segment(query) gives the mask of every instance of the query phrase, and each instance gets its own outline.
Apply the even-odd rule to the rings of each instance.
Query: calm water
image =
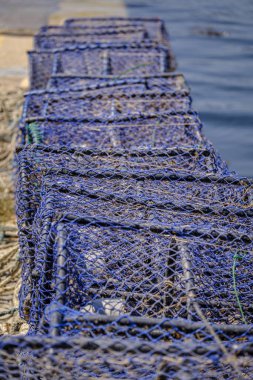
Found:
[[[170,34],[178,65],[178,70],[184,73],[191,88],[194,101],[193,105],[199,112],[205,127],[205,134],[211,140],[232,169],[244,176],[253,176],[253,41],[253,0],[247,0],[197,0],[124,0],[128,7],[129,16],[159,16],[165,20]],[[208,27],[221,32],[222,36],[208,36],[205,32]]]

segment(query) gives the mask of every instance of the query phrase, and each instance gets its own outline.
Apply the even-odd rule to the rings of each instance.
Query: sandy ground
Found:
[[[56,1],[46,0],[42,2],[38,0],[0,0],[0,125],[0,334],[12,334],[25,333],[28,325],[18,316],[18,293],[21,279],[20,278],[21,271],[18,259],[18,241],[15,217],[13,174],[13,156],[15,148],[17,125],[22,111],[23,95],[29,89],[28,76],[28,66],[27,51],[33,49],[33,36],[41,25],[48,23],[59,25],[63,23],[66,18],[83,17],[128,16],[123,0],[68,0]]]

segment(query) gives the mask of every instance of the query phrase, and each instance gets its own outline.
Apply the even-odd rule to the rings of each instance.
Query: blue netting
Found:
[[[162,325],[156,329],[155,335],[153,325],[145,323],[128,322],[129,338],[116,337],[112,338],[90,337],[42,337],[8,337],[2,339],[0,345],[1,358],[0,371],[4,374],[12,374],[13,378],[32,379],[40,379],[42,374],[45,379],[73,379],[102,378],[141,379],[155,379],[159,380],[168,379],[179,380],[193,379],[200,380],[204,377],[209,380],[217,378],[224,380],[229,379],[250,378],[252,371],[251,349],[249,345],[244,344],[243,348],[230,344],[226,344],[226,356],[218,343],[210,339],[210,332],[202,325],[188,325],[183,320],[181,324],[167,321],[162,329]],[[169,338],[167,342],[157,341],[157,333],[162,335],[164,330]],[[217,336],[228,336],[232,333],[222,332],[218,329],[215,329]],[[125,320],[121,319],[115,326],[119,325],[119,331],[123,330]],[[232,366],[227,358],[232,357],[237,367]],[[173,337],[173,343],[169,342]],[[196,334],[192,333],[195,328]],[[89,327],[87,321],[85,326]]]
[[[73,173],[79,168],[83,168],[84,172],[90,173],[91,182],[98,177],[101,170],[107,174],[107,183],[117,185],[117,181],[113,180],[113,176],[116,170],[138,176],[148,175],[151,180],[156,174],[159,186],[163,186],[163,195],[168,202],[175,200],[174,192],[177,191],[179,197],[184,191],[184,196],[188,198],[188,206],[186,200],[185,209],[189,208],[192,197],[198,200],[199,186],[203,187],[204,202],[203,206],[213,192],[214,184],[219,181],[219,177],[211,176],[213,174],[227,174],[226,165],[220,160],[214,151],[200,148],[182,148],[163,150],[142,150],[126,152],[122,150],[114,151],[86,151],[81,149],[77,150],[62,148],[56,148],[30,145],[18,153],[17,162],[20,169],[18,181],[17,196],[17,212],[20,229],[23,239],[27,239],[26,226],[30,224],[40,201],[41,178],[52,170],[58,175],[63,175],[65,171]],[[247,197],[250,197],[250,183],[243,180],[230,179],[226,176],[221,182],[216,200],[221,202],[230,197],[235,204],[244,199],[243,205],[247,206],[249,202]],[[27,257],[27,248],[22,251],[22,257]],[[68,179],[70,186],[74,180],[78,175]],[[29,271],[24,268],[24,276],[29,277]],[[28,241],[24,246],[29,247],[32,243]],[[155,200],[158,192],[154,192],[153,199]],[[152,196],[152,192],[148,191],[149,197]],[[100,183],[104,184],[106,176]],[[189,193],[189,185],[193,191]],[[84,179],[81,171],[80,176]],[[196,182],[192,181],[195,176]],[[134,187],[132,194],[134,196]]]
[[[51,90],[61,90],[71,89],[85,91],[95,93],[111,93],[119,91],[123,91],[127,93],[134,91],[137,93],[145,92],[147,90],[166,92],[165,91],[171,92],[182,91],[188,92],[189,89],[182,74],[178,74],[172,73],[153,75],[138,77],[131,76],[131,72],[119,76],[118,78],[112,75],[102,76],[103,77],[96,76],[53,74],[48,83],[48,88]]]
[[[122,76],[125,72],[137,76],[142,76],[150,74],[167,72],[172,69],[172,58],[170,58],[170,53],[169,48],[154,42],[152,43],[98,43],[79,45],[75,45],[65,48],[49,50],[38,50],[29,52],[30,72],[30,78],[31,88],[45,88],[52,74],[61,73],[65,74],[92,75],[106,75],[110,74],[116,77]]]
[[[30,52],[31,88],[40,89],[27,93],[20,125],[23,146],[17,149],[16,199],[22,269],[22,284],[20,294],[20,312],[29,324],[29,336],[1,339],[0,344],[0,377],[28,379],[172,379],[177,380],[250,379],[252,371],[252,250],[253,246],[252,225],[252,180],[241,178],[230,170],[203,134],[201,121],[197,112],[192,110],[189,89],[182,75],[168,72],[174,69],[174,59],[167,33],[162,21],[157,19],[68,19],[62,27],[43,26],[35,39],[35,50]]]
[[[153,40],[166,41],[164,42],[169,43],[169,38],[168,33],[165,26],[164,21],[158,18],[131,18],[114,17],[110,18],[78,18],[66,20],[63,26],[69,30],[76,28],[80,28],[80,27],[92,30],[100,31],[102,29],[114,29],[123,28],[134,26],[134,27],[139,26],[144,27],[148,32],[148,33]]]
[[[47,144],[57,144],[72,147],[97,148],[118,148],[133,149],[138,147],[143,148],[166,148],[173,147],[177,145],[190,146],[202,145],[209,146],[210,144],[202,134],[202,125],[197,113],[190,111],[186,113],[182,112],[156,113],[147,113],[137,112],[134,114],[121,117],[114,114],[110,117],[96,118],[71,118],[67,119],[54,117],[38,118],[29,118],[25,120],[25,127],[23,131],[24,140],[28,143],[36,143],[41,142]]]
[[[155,110],[159,114],[163,112],[176,111],[186,112],[190,110],[191,106],[191,99],[188,91],[158,91],[158,89],[154,91],[145,91],[142,89],[138,94],[135,87],[131,88],[130,86],[123,91],[112,89],[114,90],[111,94],[105,93],[96,94],[73,90],[57,91],[40,91],[28,93],[26,97],[22,119],[30,118],[51,117],[59,118],[84,117],[92,117],[96,118],[109,117],[131,117],[132,115],[145,113],[149,112],[154,114]]]
[[[52,49],[62,47],[73,46],[71,45],[87,42],[113,42],[117,41],[140,42],[149,40],[149,36],[147,30],[142,27],[137,26],[128,28],[104,29],[97,31],[91,29],[81,28],[71,30],[68,28],[57,29],[56,32],[51,28],[36,35],[34,39],[34,45],[35,49]]]
[[[190,212],[179,211],[176,204],[156,203],[151,200],[145,203],[136,196],[130,196],[126,192],[117,197],[113,195],[116,190],[111,183],[111,191],[93,191],[99,184],[87,182],[87,189],[77,191],[62,185],[59,189],[49,190],[44,189],[40,207],[36,214],[33,225],[33,240],[35,244],[35,268],[37,288],[32,298],[31,323],[36,323],[50,297],[50,293],[58,293],[64,299],[68,307],[93,313],[102,307],[101,314],[106,314],[106,305],[110,314],[126,314],[138,316],[161,317],[182,317],[193,319],[199,318],[192,305],[196,299],[201,304],[204,315],[210,322],[225,323],[238,323],[242,322],[231,281],[231,273],[234,256],[240,247],[243,252],[239,261],[237,279],[244,315],[248,322],[251,322],[252,309],[250,304],[251,294],[247,291],[251,284],[250,273],[252,242],[250,235],[250,222],[246,215],[239,216],[232,212],[234,222],[227,225],[228,217],[223,215],[224,210],[216,207],[216,216],[212,209],[205,213],[203,209]],[[62,241],[67,250],[62,254],[65,289],[60,291],[55,286],[58,276],[58,252],[53,250],[57,240],[57,229],[59,225],[67,236]],[[124,181],[121,185],[130,186],[131,182]],[[73,215],[65,216],[65,210]],[[47,188],[53,184],[48,181]],[[224,261],[221,269],[219,265]],[[213,267],[214,273],[210,276]]]
[[[225,165],[221,171],[221,163],[211,151],[193,149],[162,151],[117,152],[107,152],[60,149],[52,149],[41,146],[30,146],[20,152],[18,157],[21,170],[19,184],[18,193],[23,193],[22,198],[18,199],[18,213],[24,236],[22,255],[25,263],[24,268],[24,285],[30,282],[25,279],[29,273],[33,253],[29,253],[31,244],[36,243],[35,230],[40,238],[41,231],[35,223],[33,227],[28,227],[33,224],[33,216],[37,209],[36,218],[40,229],[40,221],[45,220],[44,212],[50,215],[57,210],[59,200],[59,212],[67,210],[82,213],[87,210],[94,215],[104,209],[109,217],[119,215],[126,221],[127,217],[134,221],[144,215],[147,220],[158,219],[160,223],[168,225],[170,220],[170,229],[178,228],[178,234],[183,223],[187,226],[182,230],[191,235],[202,236],[212,241],[230,241],[230,249],[237,250],[237,239],[247,242],[247,237],[251,223],[249,218],[251,214],[250,201],[252,186],[250,181],[225,175],[227,171]],[[48,178],[49,173],[51,178],[47,185],[48,189],[61,188],[52,201],[53,209],[48,209],[45,204],[52,203],[45,192],[45,201],[40,200],[41,188],[42,175]],[[25,292],[29,292],[29,283]],[[141,214],[135,215],[137,209]],[[42,205],[38,211],[38,204]],[[77,168],[83,167],[83,171]],[[30,215],[26,214],[29,209]]]

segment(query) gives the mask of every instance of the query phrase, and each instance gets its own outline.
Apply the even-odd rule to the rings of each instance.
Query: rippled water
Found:
[[[199,112],[205,127],[204,131],[207,137],[212,141],[223,157],[229,164],[231,169],[237,171],[240,175],[253,176],[253,153],[252,149],[253,143],[253,0],[157,0],[125,0],[128,10],[129,16],[159,16],[165,20],[169,31],[178,63],[178,70],[184,73],[191,88],[194,101],[193,105]],[[219,36],[205,35],[209,28],[221,32]]]

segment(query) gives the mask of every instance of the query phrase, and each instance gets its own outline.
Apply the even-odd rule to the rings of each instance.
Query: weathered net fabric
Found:
[[[215,203],[215,199],[220,197],[220,202],[229,202],[230,196],[233,203],[246,207],[250,207],[252,192],[251,180],[229,177],[226,165],[219,157],[214,150],[199,148],[173,148],[164,150],[160,149],[127,151],[122,149],[114,150],[99,150],[71,149],[64,147],[54,147],[39,145],[29,145],[26,147],[18,150],[17,163],[19,170],[17,184],[17,210],[21,217],[27,208],[31,212],[31,206],[22,205],[27,198],[30,204],[40,195],[41,178],[53,169],[57,175],[78,171],[82,173],[89,172],[94,176],[101,171],[112,176],[117,171],[141,178],[146,175],[150,180],[154,175],[160,176],[160,183],[163,179],[180,186],[185,181],[191,183],[192,188],[196,185],[196,198],[198,195],[197,187],[202,185],[208,197],[215,183],[222,189],[220,193],[216,191],[216,196],[209,199],[211,203]],[[158,195],[154,194],[154,198]]]
[[[65,24],[64,26],[45,26],[41,27],[39,33],[36,35],[34,40],[35,48],[52,48],[56,47],[55,44],[59,45],[59,47],[66,46],[66,43],[72,45],[78,42],[84,43],[94,41],[112,42],[116,40],[140,42],[145,39],[149,39],[152,41],[158,41],[170,46],[170,42],[168,38],[168,34],[165,28],[163,21],[155,19],[132,19],[128,21],[125,19],[124,21],[116,18],[103,20],[100,18],[98,24],[98,19],[87,19],[88,23],[84,22],[80,25]],[[71,37],[71,40],[66,40]],[[77,36],[78,40],[75,39]]]
[[[94,43],[78,45],[74,45],[64,48],[54,49],[36,50],[29,52],[30,78],[31,88],[45,88],[52,74],[61,73],[65,74],[92,75],[108,75],[121,76],[130,71],[132,75],[139,76],[144,76],[150,74],[167,72],[172,69],[172,61],[168,47],[159,44],[155,42],[149,43]]]
[[[113,19],[70,19],[61,27],[43,27],[36,37],[35,50],[30,53],[31,87],[38,90],[29,92],[26,97],[20,129],[24,146],[17,148],[16,199],[22,269],[22,285],[20,293],[20,313],[29,323],[29,336],[4,339],[0,341],[0,377],[28,379],[175,379],[179,380],[206,379],[250,379],[252,371],[252,237],[252,180],[241,178],[230,170],[203,134],[201,121],[197,112],[192,110],[189,89],[182,75],[168,72],[174,69],[173,55],[163,22],[155,19]]]
[[[106,117],[129,116],[137,114],[150,112],[151,113],[157,112],[158,113],[173,111],[182,111],[186,112],[190,110],[191,106],[191,99],[188,91],[148,91],[143,91],[143,88],[138,94],[135,87],[128,87],[124,92],[114,90],[111,94],[101,92],[96,94],[78,91],[56,91],[58,92],[46,91],[32,92],[27,94],[24,107],[23,118],[52,117],[58,118],[83,117],[92,117],[97,118]]]
[[[144,24],[137,23],[133,22],[130,22],[123,25],[106,25],[98,27],[99,26],[91,26],[93,25],[88,26],[82,25],[83,26],[53,25],[45,25],[40,28],[37,35],[45,35],[49,36],[54,35],[58,35],[60,36],[68,34],[68,35],[77,34],[84,34],[84,35],[92,33],[96,35],[100,35],[108,33],[127,33],[129,29],[131,32],[135,29],[139,30],[139,29],[143,30],[148,31]],[[157,39],[160,40],[163,38],[161,35],[157,34]],[[164,36],[164,42],[168,42],[167,38]]]
[[[127,149],[142,148],[169,148],[177,145],[190,146],[202,145],[209,146],[210,144],[202,134],[202,125],[197,113],[190,111],[186,113],[173,111],[168,113],[137,113],[133,115],[118,117],[88,118],[71,118],[67,119],[54,117],[36,118],[25,119],[25,127],[23,130],[24,140],[28,143],[34,143],[41,142],[48,145],[53,144],[62,145],[72,147],[97,148],[123,148]],[[28,135],[28,140],[24,138]]]
[[[225,163],[223,163],[215,151],[201,148],[173,148],[165,150],[160,149],[127,151],[121,149],[115,150],[100,150],[70,149],[62,147],[51,147],[40,145],[30,145],[18,151],[17,162],[19,169],[17,184],[17,208],[18,216],[22,217],[26,209],[32,212],[32,204],[40,194],[41,182],[42,176],[53,170],[58,175],[70,172],[74,172],[78,170],[82,174],[81,167],[87,173],[91,170],[91,176],[95,176],[97,172],[102,171],[113,177],[114,172],[118,171],[142,178],[143,175],[147,175],[152,179],[153,173],[159,174],[161,179],[168,178],[169,183],[174,183],[179,186],[185,180],[195,186],[194,175],[198,182],[196,185],[196,198],[198,195],[198,185],[202,183],[208,197],[215,182],[219,183],[219,175],[229,174]],[[245,179],[239,180],[228,177],[225,177],[223,181],[225,185],[224,189],[225,193],[217,194],[218,199],[223,203],[230,196],[234,201],[234,203],[243,206],[250,206],[251,192],[252,192],[251,181]],[[209,201],[215,202],[214,196]],[[226,182],[228,191],[226,192]],[[200,180],[206,177],[206,180]]]
[[[188,149],[176,151],[129,152],[128,161],[126,152],[99,152],[88,152],[63,149],[54,150],[43,146],[37,147],[30,146],[19,153],[19,165],[21,169],[18,192],[23,194],[21,199],[18,199],[18,213],[20,220],[21,230],[24,234],[23,241],[24,246],[23,257],[25,263],[24,268],[31,268],[24,272],[24,279],[34,265],[31,259],[34,254],[28,250],[30,246],[36,244],[43,228],[40,224],[50,214],[67,210],[81,214],[89,211],[92,216],[99,214],[103,217],[113,218],[116,214],[125,221],[129,220],[134,222],[158,220],[161,226],[166,225],[171,230],[180,234],[184,233],[194,236],[202,237],[215,244],[220,244],[222,250],[228,244],[229,249],[237,250],[239,244],[245,241],[246,249],[251,249],[247,245],[251,241],[246,239],[250,232],[251,221],[250,217],[251,213],[250,202],[252,187],[251,181],[227,176],[225,166],[222,174],[217,176],[217,168],[216,157],[211,155],[207,150]],[[52,190],[58,187],[60,191],[49,197],[46,192],[42,201],[40,197],[41,176],[45,176],[48,182],[44,185]],[[30,287],[28,279],[27,289],[24,289],[26,299]],[[86,168],[82,171],[76,171],[76,166]],[[36,223],[32,222],[37,208]],[[206,169],[206,174],[200,173],[202,169]],[[28,232],[31,228],[33,232],[33,236]],[[187,167],[191,167],[191,172],[187,171]],[[181,167],[181,174],[177,167]],[[46,230],[49,225],[46,221]],[[182,224],[187,224],[183,229]],[[40,203],[40,211],[37,209]],[[26,210],[30,210],[28,216]],[[29,227],[33,223],[33,228]],[[197,161],[198,165],[194,168]]]
[[[129,41],[140,42],[145,40],[156,41],[160,42],[168,46],[171,50],[168,34],[162,21],[154,19],[146,20],[142,20],[138,19],[132,20],[127,23],[125,19],[123,24],[120,19],[111,20],[112,24],[108,19],[104,22],[100,18],[100,26],[95,18],[91,24],[91,19],[87,22],[77,26],[69,24],[59,27],[52,26],[42,27],[34,39],[34,45],[36,49],[51,49],[53,48],[70,46],[75,44],[87,42],[99,42]]]
[[[46,191],[34,220],[33,231],[35,250],[35,269],[37,288],[34,305],[32,301],[31,322],[35,322],[48,300],[52,284],[56,284],[60,268],[56,269],[56,274],[51,274],[52,267],[57,265],[59,253],[53,252],[55,230],[56,226],[67,225],[68,235],[63,243],[69,248],[61,254],[61,260],[65,261],[64,272],[65,290],[59,290],[60,297],[65,297],[67,306],[94,312],[93,304],[104,313],[107,303],[110,313],[155,317],[180,317],[196,319],[195,311],[191,304],[196,298],[203,309],[203,313],[210,322],[227,323],[238,323],[242,321],[231,281],[233,261],[239,249],[243,250],[238,264],[237,287],[244,312],[244,318],[250,322],[252,313],[249,288],[251,283],[250,276],[250,265],[252,245],[252,238],[250,234],[250,224],[246,217],[233,216],[234,223],[227,225],[228,218],[222,215],[222,210],[216,210],[218,215],[206,214],[195,211],[186,213],[173,206],[161,209],[161,203],[144,205],[138,198],[131,197],[131,202],[127,201],[127,193],[115,197],[114,193],[94,191],[91,184],[87,181],[88,190],[83,190],[76,193],[63,186],[57,190]],[[84,227],[75,222],[81,216]],[[67,210],[72,216],[61,216]],[[127,186],[126,180],[122,185]],[[219,265],[224,261],[221,269]],[[49,182],[48,187],[53,184]]]
[[[99,91],[99,93],[110,93],[120,91],[129,92],[133,91],[140,92],[148,90],[157,91],[166,91],[170,92],[183,91],[188,92],[189,89],[182,74],[171,73],[138,77],[131,76],[131,72],[129,72],[116,78],[112,75],[106,75],[101,77],[97,76],[88,76],[56,74],[52,75],[48,83],[48,89],[53,90],[66,90],[66,88],[70,89],[86,91]]]
[[[1,360],[0,369],[1,373],[7,373],[14,378],[36,379],[42,377],[46,379],[83,379],[92,378],[155,379],[159,380],[170,379],[176,380],[203,379],[211,380],[217,378],[224,379],[250,379],[252,368],[250,345],[245,345],[240,349],[232,345],[226,347],[226,356],[217,342],[210,340],[209,333],[204,326],[196,328],[197,333],[193,334],[190,328],[186,326],[182,329],[172,322],[167,323],[167,335],[176,337],[175,342],[154,342],[152,338],[152,326],[143,329],[144,324],[138,327],[132,322],[128,328],[130,337],[135,334],[134,340],[130,338],[121,339],[116,337],[112,338],[88,337],[60,337],[7,337],[1,340],[0,347],[0,354]],[[118,330],[122,330],[122,322]],[[161,329],[157,328],[158,334]]]
[[[136,27],[134,28],[130,28],[114,30],[106,30],[98,31],[94,32],[94,30],[87,30],[79,28],[70,32],[65,27],[59,35],[58,31],[55,35],[51,30],[50,33],[40,33],[36,35],[34,41],[34,45],[35,49],[52,49],[61,47],[65,47],[86,42],[108,42],[121,41],[136,42],[149,41],[147,32],[144,28]]]
[[[98,31],[102,29],[113,29],[124,28],[132,26],[139,26],[144,27],[147,31],[149,35],[152,40],[157,40],[169,43],[169,38],[168,33],[165,26],[164,21],[157,18],[126,18],[115,17],[111,18],[78,18],[66,20],[63,27],[70,29],[77,28],[81,27]]]
[[[56,88],[30,92],[26,96],[20,128],[23,132],[23,141],[30,142],[43,142],[44,133],[43,132],[43,127],[38,126],[37,117],[60,119],[78,118],[83,117],[90,118],[125,118],[129,121],[138,115],[144,118],[150,114],[157,117],[166,111],[172,113],[172,111],[185,112],[189,111],[191,107],[191,98],[189,95],[189,90],[184,80],[183,76],[179,74],[180,75],[152,76],[137,80],[133,80],[133,78],[128,78],[117,80],[111,77],[100,78],[100,83],[87,85],[84,88],[79,85],[78,89],[69,90]],[[173,119],[180,125],[180,114]],[[86,79],[86,83],[96,81],[96,79]],[[88,125],[97,124],[94,119],[94,124],[91,119]],[[182,117],[182,122],[187,123],[187,118]],[[107,125],[107,120],[103,119],[103,126]],[[170,125],[171,117],[168,117],[168,125]]]
[[[31,145],[19,151],[17,158],[17,163],[20,169],[17,184],[17,213],[20,230],[20,242],[25,248],[21,251],[25,261],[29,263],[30,256],[27,252],[28,247],[32,244],[27,229],[32,222],[37,207],[40,201],[40,192],[42,176],[49,174],[52,170],[59,176],[69,172],[73,173],[79,168],[83,168],[86,173],[90,172],[91,181],[97,177],[101,171],[105,173],[102,182],[106,180],[106,173],[108,184],[117,171],[142,178],[146,174],[151,180],[155,173],[161,186],[163,177],[164,191],[168,188],[167,193],[172,185],[179,195],[182,190],[187,198],[188,186],[192,186],[192,192],[188,197],[190,204],[192,196],[198,200],[199,186],[203,186],[203,193],[212,194],[216,176],[211,182],[211,174],[227,174],[226,165],[221,161],[214,151],[200,148],[183,148],[163,150],[155,149],[151,150],[125,151],[121,150],[115,151],[87,151],[82,149],[78,150]],[[244,205],[250,204],[246,197],[250,197],[250,182],[244,181],[231,181],[233,186],[220,185],[220,194],[217,199],[221,202],[228,198],[231,193],[235,203],[241,201],[243,195]],[[200,179],[195,183],[191,181],[193,172]],[[24,264],[24,277],[29,277],[29,271]],[[205,172],[208,178],[201,180],[202,175],[197,174]],[[69,184],[74,183],[73,180],[79,176],[69,178]],[[171,196],[167,194],[168,200],[174,197],[173,190]],[[154,201],[157,196],[157,192],[153,194]],[[80,173],[80,177],[84,179],[84,174]],[[132,195],[137,192],[133,188]],[[141,185],[141,190],[146,186]],[[229,183],[229,177],[225,182]],[[206,196],[204,200],[203,208],[205,204]],[[148,195],[152,196],[151,190]],[[186,202],[185,208],[189,207]]]

